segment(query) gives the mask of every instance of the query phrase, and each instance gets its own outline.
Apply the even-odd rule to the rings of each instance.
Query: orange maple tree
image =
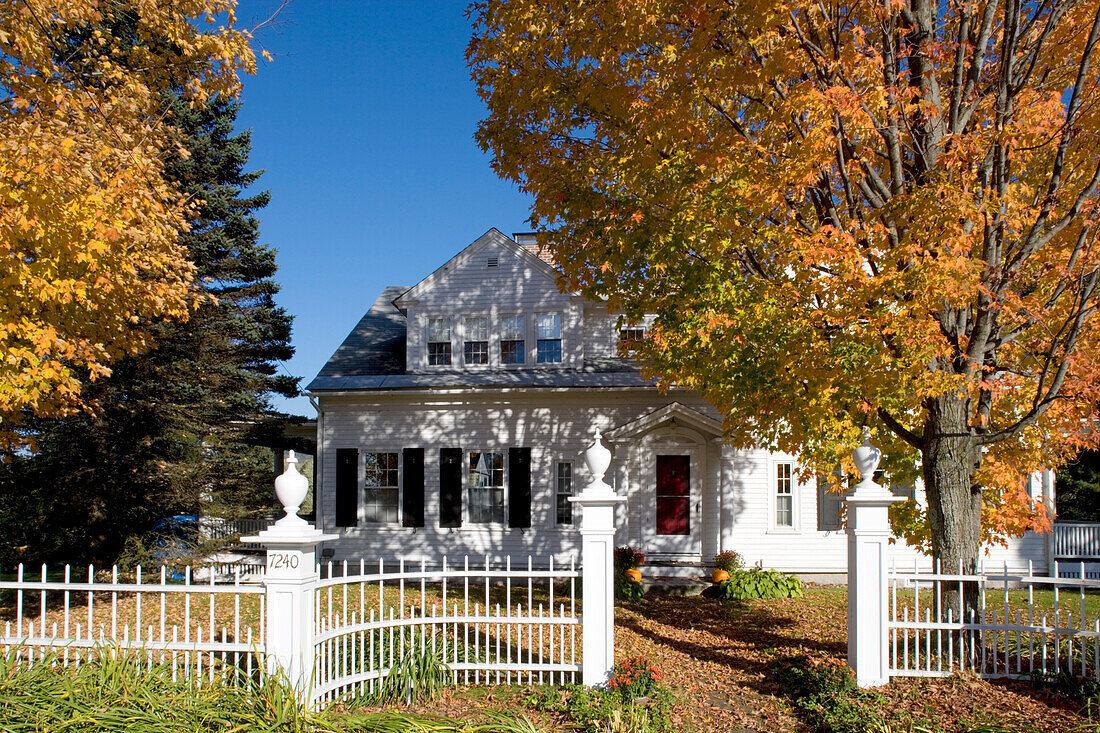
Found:
[[[667,384],[697,390],[723,412],[730,440],[796,451],[824,472],[843,460],[866,424],[874,430],[899,479],[919,465],[928,499],[927,532],[936,557],[974,569],[983,540],[1048,526],[1049,514],[1022,489],[1022,478],[1095,442],[1100,379],[1097,367],[1097,189],[1100,182],[1100,95],[1094,51],[1100,31],[1100,6],[1093,0],[985,0],[711,1],[483,0],[470,9],[475,27],[467,58],[489,113],[476,135],[500,174],[534,195],[533,222],[564,271],[563,285],[603,299],[633,320],[654,313],[656,320],[637,356]]]
[[[197,105],[213,94],[237,94],[240,72],[255,70],[247,33],[233,28],[235,2],[228,0],[24,0],[3,3],[0,17],[0,229],[0,447],[11,449],[21,443],[16,428],[24,412],[56,416],[80,407],[80,382],[108,373],[111,361],[150,346],[141,324],[158,317],[184,318],[200,297],[191,286],[193,269],[176,237],[185,225],[185,201],[164,179],[161,156],[173,142],[165,122],[164,90],[181,89]],[[110,23],[123,24],[129,31],[124,41],[107,30]]]

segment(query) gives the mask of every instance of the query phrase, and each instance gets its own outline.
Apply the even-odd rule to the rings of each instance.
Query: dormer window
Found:
[[[429,318],[428,325],[428,364],[432,366],[444,366],[451,365],[451,318]]]
[[[466,365],[487,364],[489,355],[488,346],[488,319],[484,317],[466,317],[465,324],[464,359]]]
[[[646,328],[642,325],[638,324],[636,325],[628,325],[622,328],[619,333],[619,343],[621,348],[629,352],[635,350],[645,340]]]
[[[541,314],[537,316],[537,363],[558,363],[562,362],[561,314]]]
[[[525,324],[523,315],[503,317],[501,327],[501,364],[525,364]]]

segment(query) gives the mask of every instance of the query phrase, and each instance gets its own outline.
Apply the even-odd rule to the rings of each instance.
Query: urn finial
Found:
[[[603,444],[601,432],[597,429],[594,442],[584,453],[584,459],[587,467],[590,473],[596,482],[601,482],[611,462],[611,451]]]
[[[881,451],[870,443],[871,436],[869,430],[864,426],[862,437],[862,444],[853,451],[853,461],[864,482],[872,480],[881,459]]]
[[[285,516],[277,521],[278,525],[305,524],[305,520],[298,516],[298,511],[308,492],[308,479],[297,471],[298,461],[293,450],[290,450],[286,463],[286,467],[283,473],[275,479],[275,492],[278,499],[284,508]]]

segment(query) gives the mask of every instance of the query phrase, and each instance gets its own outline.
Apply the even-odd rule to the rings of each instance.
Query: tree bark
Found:
[[[981,494],[973,479],[979,457],[978,446],[970,431],[968,400],[956,394],[947,394],[926,400],[926,417],[923,434],[922,467],[927,497],[933,556],[940,562],[941,573],[977,573],[980,548]],[[954,620],[966,619],[978,609],[977,583],[965,583],[960,597],[958,583],[943,585],[940,597],[936,599],[939,617],[946,621],[948,608]]]

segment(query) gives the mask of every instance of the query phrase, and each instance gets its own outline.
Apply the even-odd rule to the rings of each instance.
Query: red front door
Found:
[[[690,535],[690,479],[689,456],[683,455],[657,455],[656,460],[656,526],[658,535]]]

